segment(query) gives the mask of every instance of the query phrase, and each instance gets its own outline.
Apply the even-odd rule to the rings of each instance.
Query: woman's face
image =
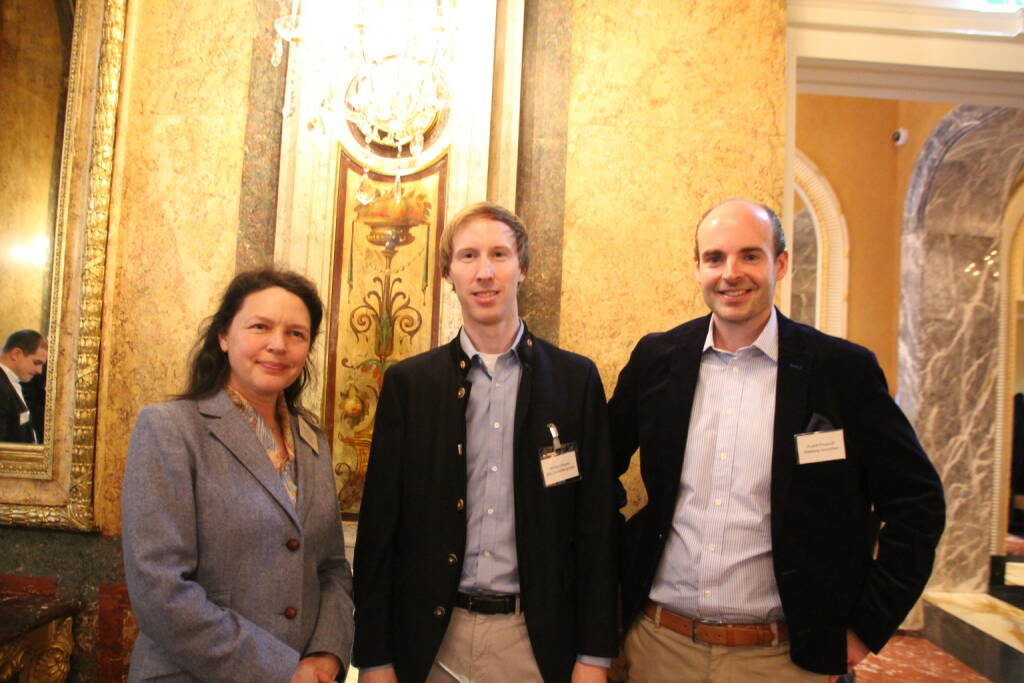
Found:
[[[280,287],[271,287],[247,295],[226,332],[219,335],[220,348],[227,353],[231,369],[228,384],[253,404],[276,401],[276,396],[295,381],[302,371],[310,348],[310,317],[308,309],[298,296]]]

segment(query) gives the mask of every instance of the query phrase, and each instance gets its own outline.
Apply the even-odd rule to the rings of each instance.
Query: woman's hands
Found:
[[[291,683],[332,683],[336,678],[341,668],[341,661],[336,655],[329,653],[315,653],[302,658],[299,663],[291,679]]]

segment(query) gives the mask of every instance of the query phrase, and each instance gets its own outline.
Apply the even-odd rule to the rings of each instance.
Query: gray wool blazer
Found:
[[[345,556],[329,445],[321,431],[298,427],[298,418],[292,419],[298,481],[298,505],[294,505],[255,434],[225,392],[207,399],[175,401],[147,406],[138,416],[131,440],[122,493],[124,566],[132,607],[140,629],[132,656],[129,681],[289,681],[301,656],[316,652],[332,652],[342,660],[341,679],[348,665],[353,634],[352,579]]]

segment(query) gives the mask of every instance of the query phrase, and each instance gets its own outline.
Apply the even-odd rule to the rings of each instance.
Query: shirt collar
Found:
[[[478,357],[480,353],[475,347],[468,336],[464,327],[460,329],[459,338],[460,345],[464,353],[472,360]],[[520,318],[517,334],[508,350],[498,355],[500,356],[510,352],[516,353],[519,344],[524,332],[525,326]]]
[[[770,316],[768,321],[758,337],[750,346],[759,350],[766,356],[772,359],[773,361],[778,362],[778,325],[776,308],[772,305]],[[710,348],[714,348],[713,339],[714,317],[712,314],[702,352],[706,352]]]

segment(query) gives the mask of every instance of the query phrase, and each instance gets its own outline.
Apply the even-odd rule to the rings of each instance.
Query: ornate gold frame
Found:
[[[100,333],[115,130],[123,58],[126,0],[81,0],[76,4],[55,246],[51,305],[50,366],[48,374],[45,434],[43,446],[16,446],[7,444],[0,448],[0,477],[43,480],[67,477],[67,494],[61,504],[0,502],[0,524],[21,525],[87,531],[95,529],[93,505],[95,438]]]

